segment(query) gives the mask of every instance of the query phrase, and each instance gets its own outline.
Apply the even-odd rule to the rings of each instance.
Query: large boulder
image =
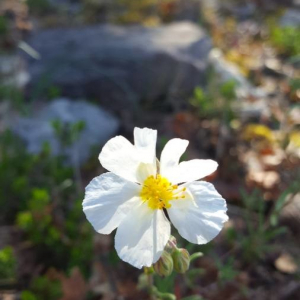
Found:
[[[195,87],[203,82],[207,63],[208,54],[211,48],[211,40],[200,27],[186,22],[182,22],[156,28],[146,28],[141,26],[121,27],[109,25],[103,25],[83,28],[61,29],[51,29],[34,33],[28,42],[41,56],[41,60],[36,60],[27,56],[29,71],[32,79],[31,86],[42,85],[55,85],[61,88],[63,95],[75,97],[90,97],[98,99],[100,103],[113,108],[127,108],[131,105],[135,107],[140,100],[151,101],[161,99],[177,100],[189,97]]]
[[[51,8],[57,10],[61,10],[72,14],[77,13],[82,9],[82,4],[80,0],[47,0],[47,2]]]
[[[96,106],[84,101],[76,101],[64,98],[58,98],[37,111],[30,117],[19,117],[14,120],[12,126],[13,131],[25,141],[27,146],[27,150],[31,153],[37,154],[42,150],[45,142],[49,143],[52,155],[66,155],[67,161],[72,164],[82,164],[89,158],[91,147],[95,146],[99,147],[115,134],[119,127],[119,122],[115,117]],[[71,129],[76,124],[80,124],[77,122],[83,122],[84,127],[81,131],[77,130],[77,138],[67,144],[61,140],[60,136],[54,128],[53,122],[58,122],[59,126],[64,130],[67,128]],[[69,135],[72,132],[65,132]]]

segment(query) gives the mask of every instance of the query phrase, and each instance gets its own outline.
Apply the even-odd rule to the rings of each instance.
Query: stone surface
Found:
[[[226,60],[221,50],[217,48],[215,48],[210,52],[209,59],[209,60],[215,71],[220,77],[221,81],[227,82],[226,81],[234,80],[238,85],[243,87],[247,89],[250,89],[250,85],[246,78],[244,77],[238,68],[235,64]]]
[[[29,71],[32,77],[32,87],[41,81],[45,81],[50,85],[56,85],[62,89],[63,95],[81,97],[94,97],[102,104],[111,108],[118,109],[136,105],[141,100],[151,101],[161,99],[185,99],[190,96],[195,86],[202,83],[207,64],[207,57],[211,47],[211,40],[199,27],[187,22],[181,22],[170,25],[156,28],[147,28],[139,26],[122,27],[106,25],[72,29],[54,29],[42,31],[35,33],[28,42],[41,56],[41,60],[35,60],[27,56]]]
[[[237,86],[237,90],[238,94],[242,97],[246,97],[250,95],[256,98],[261,98],[266,96],[265,92],[259,88],[254,87],[241,72],[237,66],[237,65],[225,59],[225,58],[221,50],[216,48],[210,52],[209,57],[209,61],[213,68],[220,78],[222,82],[230,81],[232,80],[236,82]]]
[[[179,21],[183,21],[183,20],[187,21],[191,21],[197,23],[201,17],[201,2],[198,0],[178,0],[176,3],[174,11],[174,19]]]
[[[234,15],[235,16],[240,20],[245,20],[250,18],[253,17],[253,16],[257,9],[254,3],[248,2],[242,3],[238,5],[238,4],[233,5],[235,4],[228,2],[224,1],[220,1],[219,5],[224,11]]]
[[[281,17],[280,21],[280,25],[284,27],[286,26],[290,26],[295,27],[300,26],[300,10],[294,9],[287,9],[282,17]]]
[[[81,164],[89,158],[91,147],[95,145],[100,148],[105,142],[115,134],[119,126],[119,121],[114,117],[98,107],[84,101],[76,101],[64,98],[60,98],[53,101],[35,113],[32,117],[22,118],[21,117],[14,121],[13,131],[18,135],[26,142],[27,148],[30,153],[39,153],[42,149],[44,143],[47,142],[50,144],[53,155],[65,154],[68,158],[68,163],[77,163]],[[62,124],[69,125],[73,124],[79,121],[85,122],[85,127],[76,142],[64,149],[56,135],[51,122],[58,119]]]
[[[238,103],[237,111],[242,119],[259,118],[263,114],[269,114],[269,109],[267,103],[267,93],[259,87],[254,87],[241,72],[235,64],[231,62],[226,60],[221,50],[216,48],[210,52],[209,56],[209,60],[210,64],[213,68],[218,77],[221,82],[234,81],[236,84],[236,92]],[[249,102],[247,99],[256,99],[256,101]]]
[[[47,0],[47,1],[51,7],[57,10],[61,10],[65,11],[69,13],[79,13],[82,8],[82,2],[79,0]]]
[[[24,64],[24,62],[19,56],[12,54],[11,55],[7,54],[8,55],[2,54],[4,55],[0,55],[0,85],[4,85],[13,86],[20,88],[24,87],[29,81],[29,75],[26,70]]]

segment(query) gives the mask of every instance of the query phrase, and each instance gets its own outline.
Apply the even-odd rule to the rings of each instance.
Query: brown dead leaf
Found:
[[[5,1],[0,1],[0,15],[5,15],[5,13],[9,13],[13,15],[14,17],[15,22],[14,26],[20,30],[31,30],[32,26],[29,20],[28,11],[28,7],[25,2],[26,1],[18,0],[3,0]]]
[[[79,269],[79,268],[76,267],[72,269],[70,277],[66,277],[65,275],[61,274],[59,276],[60,281],[61,280],[62,285],[63,297],[59,299],[61,300],[81,300],[85,299],[85,296],[88,290],[88,287]]]
[[[173,131],[178,137],[186,139],[191,140],[197,135],[197,133],[201,127],[198,118],[196,117],[192,114],[188,112],[180,112],[175,115],[173,121],[172,127]]]
[[[119,295],[121,295],[127,299],[128,298],[132,299],[135,294],[137,293],[136,286],[136,282],[135,282],[130,279],[126,280],[117,282],[117,286]]]
[[[272,154],[268,155],[263,155],[261,158],[261,160],[265,167],[270,168],[274,168],[279,166],[285,158],[285,154],[283,150],[281,149],[276,149]]]
[[[290,125],[299,125],[300,123],[300,108],[298,107],[294,107],[294,109],[293,107],[289,113],[288,117],[288,121]]]
[[[277,269],[278,270],[284,273],[290,274],[294,274],[297,272],[298,268],[297,264],[295,263],[294,259],[291,255],[287,253],[283,253],[282,255],[277,258],[275,262],[275,266]]]
[[[17,297],[15,292],[5,292],[2,294],[1,292],[0,296],[3,297],[0,299],[5,300],[15,300]]]
[[[100,254],[108,253],[110,250],[112,246],[112,237],[108,235],[103,235],[95,234],[93,239],[94,239],[93,245],[94,243],[95,251],[98,253],[102,253]]]
[[[253,182],[261,186],[266,189],[270,189],[280,182],[280,177],[278,173],[274,171],[262,171],[258,172],[250,172],[248,175],[248,180]]]

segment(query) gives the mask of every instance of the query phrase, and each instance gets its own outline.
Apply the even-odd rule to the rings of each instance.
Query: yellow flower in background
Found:
[[[205,244],[218,235],[228,218],[226,214],[226,202],[210,183],[203,181],[195,181],[209,175],[217,169],[218,164],[212,160],[196,159],[179,163],[180,158],[185,151],[189,141],[177,138],[170,140],[163,149],[159,164],[156,158],[156,152],[157,130],[134,128],[134,145],[122,136],[118,136],[108,141],[103,148],[99,156],[99,160],[103,167],[110,171],[93,179],[87,187],[83,204],[83,210],[96,231],[102,234],[108,234],[117,228],[115,239],[115,247],[121,259],[138,268],[149,267],[160,258],[170,237],[171,226],[166,214],[178,231],[180,235],[190,242],[197,244]]]
[[[250,141],[253,139],[262,139],[271,143],[275,142],[275,137],[273,133],[267,126],[259,124],[249,124],[245,129],[243,133],[243,138],[246,140]]]
[[[289,138],[291,143],[297,147],[300,148],[300,131],[295,131],[291,133],[290,134]]]

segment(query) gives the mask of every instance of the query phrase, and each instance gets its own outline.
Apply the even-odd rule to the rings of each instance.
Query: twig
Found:
[[[153,275],[152,273],[148,268],[144,267],[144,272],[147,276],[148,292],[151,300],[156,300],[156,297],[153,292],[154,285],[153,284]]]

